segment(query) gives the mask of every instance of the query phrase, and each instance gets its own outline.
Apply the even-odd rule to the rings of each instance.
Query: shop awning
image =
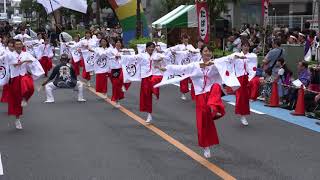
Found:
[[[181,5],[175,9],[159,19],[153,23],[152,22],[152,27],[155,28],[159,29],[168,28],[176,28],[197,27],[197,26],[198,23],[196,17],[196,10],[194,5]]]

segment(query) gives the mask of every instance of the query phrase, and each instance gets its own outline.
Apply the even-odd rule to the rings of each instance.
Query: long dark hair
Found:
[[[107,38],[106,37],[102,37],[104,38],[101,38],[99,42],[100,46],[101,47],[102,47],[101,44],[102,40],[105,40],[107,44],[106,47],[109,48],[109,42]]]

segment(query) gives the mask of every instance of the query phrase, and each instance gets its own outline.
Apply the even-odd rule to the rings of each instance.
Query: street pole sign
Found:
[[[203,39],[204,43],[209,43],[210,41],[210,31],[209,10],[208,5],[206,1],[207,0],[196,0],[197,17],[198,21],[198,36],[202,41]]]

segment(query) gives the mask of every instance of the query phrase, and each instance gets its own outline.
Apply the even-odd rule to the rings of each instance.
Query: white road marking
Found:
[[[264,113],[253,109],[250,109],[250,111],[255,113],[258,114],[262,115],[266,113]],[[227,102],[227,103],[232,105],[235,106],[235,102]]]
[[[3,168],[1,158],[1,152],[0,154],[0,176],[3,175]]]

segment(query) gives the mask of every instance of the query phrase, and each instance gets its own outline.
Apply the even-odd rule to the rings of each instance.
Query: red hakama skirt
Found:
[[[152,76],[148,76],[150,77],[142,78],[140,92],[140,111],[143,112],[152,113],[152,88],[153,90],[152,81]]]
[[[0,100],[0,102],[5,103],[9,102],[8,101],[9,93],[10,89],[9,91],[10,87],[9,84],[7,84],[3,86],[2,96]]]
[[[207,105],[209,99],[210,93],[208,92],[209,93],[199,94],[201,95],[196,95],[195,100],[196,98],[196,120],[198,139],[198,145],[201,147],[208,147],[217,144],[219,144],[219,140],[216,128],[214,123],[212,114],[210,106]]]
[[[81,61],[83,69],[82,70],[82,78],[88,81],[92,78],[91,77],[90,72],[86,72],[85,65],[84,64],[84,60],[83,59],[79,60]]]
[[[108,78],[107,73],[99,73],[97,74],[96,75],[96,92],[102,93],[106,94],[104,93],[107,93]]]
[[[236,94],[236,98],[235,113],[241,115],[249,115],[250,113],[250,107],[249,102],[250,96],[249,94],[250,90],[249,86],[248,77],[249,76],[246,75],[238,77],[240,84],[241,85],[239,89],[237,89]]]
[[[189,91],[189,84],[190,78],[187,78],[181,81],[180,82],[180,92],[184,94],[188,93]]]
[[[34,92],[34,87],[33,80],[31,76],[32,75],[26,75],[24,76],[18,76],[10,80],[10,88],[8,102],[8,115],[13,115],[18,116],[22,115],[23,111],[23,109],[21,105],[22,100],[24,99],[27,101],[30,99]]]
[[[161,82],[163,77],[164,76],[158,75],[154,75],[154,77],[153,75],[151,79],[152,83],[152,92],[157,98],[158,99],[159,99],[160,93],[160,88],[158,87],[159,88],[154,88],[154,84],[155,85]]]
[[[76,76],[80,75],[80,64],[81,62],[80,61],[76,62],[74,62],[73,58],[71,62],[73,68],[76,75]]]
[[[48,76],[48,72],[50,71],[53,66],[52,63],[52,59],[46,56],[44,56],[39,60],[41,61],[39,61],[45,73],[46,78]]]

